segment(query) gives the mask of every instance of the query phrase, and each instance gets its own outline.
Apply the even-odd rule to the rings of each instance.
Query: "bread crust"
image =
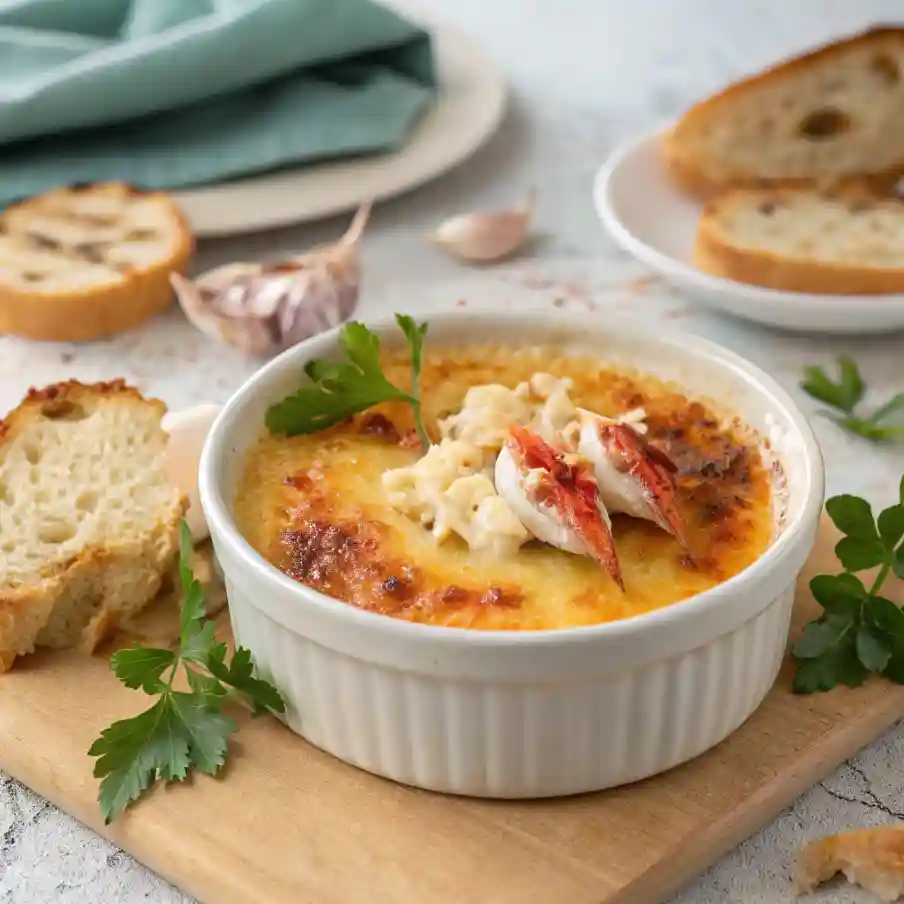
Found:
[[[169,278],[172,272],[186,274],[195,249],[195,242],[185,216],[169,195],[161,192],[144,192],[121,181],[77,188],[79,192],[102,191],[118,191],[127,196],[141,197],[167,208],[178,242],[169,257],[150,266],[132,268],[113,283],[56,292],[30,292],[13,285],[0,283],[0,333],[8,333],[32,340],[57,341],[88,341],[134,329],[169,308],[174,298]],[[40,204],[48,195],[39,195],[9,208],[0,219],[0,229],[10,213],[28,210],[30,205]]]
[[[68,558],[37,567],[33,581],[18,587],[0,586],[0,672],[8,671],[17,656],[32,652],[36,646],[61,646],[49,632],[56,612],[65,611],[77,600],[90,599],[99,601],[94,614],[81,630],[76,646],[89,653],[125,619],[133,616],[155,598],[178,553],[180,524],[189,502],[173,490],[173,502],[155,523],[147,524],[140,536],[128,537],[83,547]],[[49,415],[65,416],[69,405],[92,406],[100,402],[126,406],[151,406],[161,418],[167,407],[157,399],[145,399],[137,389],[118,379],[89,385],[72,380],[29,391],[22,403],[0,422],[0,448],[14,442],[21,432],[35,420]],[[115,594],[117,604],[114,611],[105,602]]]
[[[802,187],[815,185],[815,180],[803,178],[761,179],[737,171],[717,174],[707,171],[704,162],[687,153],[687,149],[682,140],[684,133],[695,129],[721,107],[734,103],[752,88],[779,81],[788,76],[834,55],[840,50],[892,37],[904,42],[904,27],[890,26],[876,26],[855,35],[834,41],[773,65],[756,74],[735,82],[691,107],[663,137],[661,150],[668,172],[684,190],[701,201],[710,200],[725,188],[748,187]],[[879,171],[859,174],[850,178],[868,181],[876,192],[889,192],[904,174],[904,158],[899,163]],[[846,178],[840,178],[832,184],[844,185]]]
[[[685,159],[674,155],[674,150],[669,144],[667,135],[663,142],[663,159],[672,181],[685,193],[701,203],[708,203],[719,198],[727,191],[735,189],[808,189],[812,188],[844,190],[850,186],[863,185],[878,196],[891,193],[904,174],[904,161],[899,165],[885,171],[830,180],[821,180],[802,178],[756,179],[737,174],[728,179],[719,180],[712,178]]]
[[[718,218],[722,210],[729,205],[775,200],[801,190],[790,189],[759,191],[748,189],[738,189],[726,193],[706,207],[701,218],[693,251],[693,262],[701,270],[712,275],[751,285],[785,291],[833,295],[876,295],[904,293],[904,268],[882,268],[800,259],[756,249],[739,248],[724,240]],[[874,195],[865,195],[865,187],[861,184],[850,190],[852,197],[876,199]]]

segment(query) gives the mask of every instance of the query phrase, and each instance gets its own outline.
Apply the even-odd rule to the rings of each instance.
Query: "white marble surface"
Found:
[[[675,113],[728,78],[759,67],[781,54],[845,31],[896,18],[901,6],[893,0],[730,0],[557,0],[457,0],[420,0],[423,7],[479,37],[507,71],[515,93],[509,114],[496,139],[472,161],[434,184],[379,208],[365,244],[366,292],[360,313],[452,306],[463,297],[471,304],[562,305],[586,312],[586,317],[642,316],[651,330],[678,327],[704,334],[741,352],[773,373],[810,412],[816,408],[795,386],[804,363],[829,363],[840,350],[855,355],[877,400],[904,388],[904,337],[852,340],[784,335],[705,313],[657,283],[637,282],[644,271],[619,256],[597,225],[589,193],[593,173],[610,148],[633,133]],[[822,783],[680,894],[673,904],[726,901],[760,904],[793,900],[786,870],[795,847],[805,838],[846,827],[904,819],[904,731],[898,727]],[[15,904],[155,901],[170,904],[188,900],[126,856],[10,779],[0,779],[0,903]],[[85,378],[126,376],[175,407],[196,401],[225,399],[252,366],[193,332],[174,310],[144,330],[114,341],[84,346],[33,345],[0,336],[0,411],[15,403],[28,385],[70,376]],[[527,259],[501,269],[470,271],[443,258],[423,243],[424,232],[450,211],[516,201],[532,183],[540,189],[539,235]],[[825,420],[814,419],[828,467],[828,492],[853,491],[884,505],[892,499],[904,462],[904,448],[881,450],[844,436]],[[342,221],[232,240],[201,248],[199,265],[301,247],[342,230]],[[866,902],[869,896],[835,885],[813,899],[817,901]]]

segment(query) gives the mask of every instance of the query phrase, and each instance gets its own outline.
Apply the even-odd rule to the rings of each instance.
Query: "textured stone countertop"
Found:
[[[816,408],[795,386],[805,363],[828,363],[845,350],[858,358],[876,400],[904,387],[903,338],[833,339],[782,334],[705,313],[657,282],[644,281],[642,268],[618,255],[596,221],[589,194],[593,174],[614,144],[662,119],[736,75],[760,67],[779,55],[843,32],[894,18],[900,4],[867,0],[684,0],[670,4],[659,0],[461,0],[454,4],[422,0],[422,5],[479,38],[507,72],[514,93],[508,115],[497,137],[471,161],[418,192],[380,206],[365,244],[366,279],[361,313],[454,305],[459,298],[523,306],[561,304],[597,319],[613,311],[643,316],[650,330],[673,325],[714,338],[768,369],[810,413]],[[904,819],[904,730],[899,726],[815,788],[678,896],[680,904],[729,901],[757,904],[792,901],[786,870],[793,851],[804,838],[842,828]],[[14,904],[187,901],[178,891],[14,781],[0,777],[0,901]],[[28,385],[71,376],[84,379],[125,375],[175,408],[201,400],[224,401],[253,367],[204,339],[173,310],[144,330],[107,342],[83,346],[33,345],[0,336],[0,411],[16,402]],[[424,232],[451,211],[517,201],[531,184],[539,188],[538,224],[542,234],[523,261],[502,268],[471,271],[452,263],[424,244]],[[902,449],[881,451],[848,437],[819,417],[813,421],[826,457],[829,493],[855,491],[882,505],[891,501],[904,463]],[[343,219],[314,226],[219,242],[201,248],[199,266],[305,246],[342,231]],[[867,894],[835,886],[812,900],[840,902],[869,901]]]

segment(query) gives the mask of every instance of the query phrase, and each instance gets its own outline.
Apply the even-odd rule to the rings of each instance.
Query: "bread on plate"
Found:
[[[698,196],[709,197],[728,187],[764,185],[834,184],[852,178],[865,178],[881,189],[894,184],[904,171],[904,28],[885,26],[816,49],[732,85],[691,108],[666,136],[663,148],[667,164],[682,185]]]

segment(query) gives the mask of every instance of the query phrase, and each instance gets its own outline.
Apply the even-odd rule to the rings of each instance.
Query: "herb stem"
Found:
[[[431,443],[430,439],[422,423],[421,410],[421,404],[419,398],[414,394],[409,401],[413,410],[416,430],[424,452],[429,450]]]
[[[880,570],[868,592],[869,597],[873,597],[876,595],[886,579],[892,567],[891,561],[887,561],[881,566]]]

